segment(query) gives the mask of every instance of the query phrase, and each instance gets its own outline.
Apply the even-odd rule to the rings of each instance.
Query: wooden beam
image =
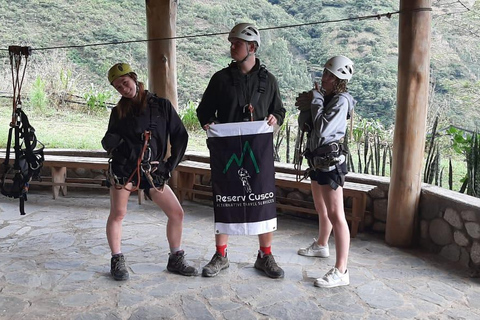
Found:
[[[397,104],[394,135],[392,169],[389,196],[386,231],[386,242],[393,246],[405,247],[412,245],[421,189],[423,159],[424,154],[429,85],[431,22],[431,0],[400,0],[398,73]]]
[[[146,0],[147,34],[148,40],[152,40],[148,42],[148,89],[160,96],[170,100],[174,107],[178,109],[177,102],[177,98],[176,55],[176,41],[170,38],[176,37],[176,21],[178,1],[174,0]],[[155,39],[169,39],[171,40],[163,40],[153,41]]]

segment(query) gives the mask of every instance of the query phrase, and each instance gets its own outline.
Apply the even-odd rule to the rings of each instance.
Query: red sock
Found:
[[[217,252],[219,252],[222,256],[223,257],[227,256],[226,255],[226,252],[227,244],[223,245],[219,245],[221,246],[217,245],[216,248]]]
[[[266,255],[272,254],[271,253],[271,246],[267,247],[261,247],[260,245],[260,250]]]

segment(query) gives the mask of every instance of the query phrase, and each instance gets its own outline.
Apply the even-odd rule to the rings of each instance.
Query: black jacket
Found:
[[[151,139],[149,145],[151,149],[151,161],[159,161],[160,165],[158,167],[159,173],[169,174],[178,164],[181,160],[187,147],[188,139],[188,134],[181,120],[170,101],[147,92],[147,107],[137,115],[129,115],[119,120],[117,107],[113,108],[111,113],[107,132],[102,140],[102,146],[112,156],[112,164],[114,172],[118,177],[128,177],[135,169],[144,143],[143,137],[145,130],[151,131]],[[164,162],[167,152],[167,148],[169,140],[171,145],[171,156]]]
[[[256,63],[251,72],[245,75],[238,68],[236,62],[232,62],[229,66],[215,73],[210,80],[209,84],[204,93],[201,101],[196,111],[201,126],[214,122],[219,123],[241,122],[244,121],[244,105],[250,103],[254,93],[259,87],[259,79],[260,61],[256,58]],[[286,111],[281,100],[278,84],[276,79],[270,72],[266,71],[267,78],[265,92],[260,94],[257,105],[253,105],[254,109],[254,121],[262,120],[272,113],[276,118],[279,126],[283,123]],[[239,91],[243,95],[239,100],[238,93]]]

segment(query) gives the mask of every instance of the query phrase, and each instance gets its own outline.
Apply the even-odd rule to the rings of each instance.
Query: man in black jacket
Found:
[[[213,75],[200,103],[197,109],[197,116],[203,129],[208,130],[213,123],[229,123],[236,122],[266,120],[269,126],[282,125],[285,115],[285,110],[282,103],[276,78],[262,66],[255,54],[260,44],[260,35],[258,29],[251,24],[241,22],[230,31],[228,39],[230,43],[230,52],[233,62],[227,67],[217,72]],[[284,272],[277,264],[271,252],[271,245],[273,237],[272,231],[258,235],[260,248],[255,264],[256,268],[266,273],[270,278],[280,278],[284,276]],[[228,234],[216,234],[216,251],[211,260],[202,270],[202,275],[208,277],[216,276],[222,270],[229,266],[226,248],[228,241]]]

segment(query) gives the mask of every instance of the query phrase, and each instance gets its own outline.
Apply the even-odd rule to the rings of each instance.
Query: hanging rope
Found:
[[[11,127],[14,127],[16,121],[15,116],[17,108],[21,103],[21,89],[22,87],[29,56],[31,55],[31,47],[9,46],[9,53],[11,69],[13,89],[13,107]],[[22,63],[22,56],[26,57],[25,58],[25,62],[23,66],[23,70],[21,78],[19,76],[20,70]]]
[[[176,40],[198,38],[225,35],[229,35],[229,30],[224,32],[220,32],[197,34],[178,36],[149,39],[144,39],[120,41],[114,41],[76,45],[68,45],[44,47],[35,48],[30,50],[40,51],[60,49],[85,48],[89,47],[118,45],[136,43],[153,42],[157,41]],[[293,28],[326,24],[336,23],[349,21],[378,20],[384,17],[391,19],[393,15],[406,14],[404,13],[412,12],[432,11],[431,7],[427,7],[423,8],[418,8],[414,9],[383,13],[379,13],[363,16],[357,16],[339,19],[318,21],[295,24],[259,28],[259,31]],[[460,12],[454,12],[459,13],[469,12],[468,7],[467,10]],[[0,47],[0,52],[6,50]],[[460,0],[456,0],[461,4],[464,5]],[[451,14],[450,12],[445,14]]]
[[[31,47],[9,46],[9,52],[12,76],[13,92],[13,108],[6,150],[5,160],[2,165],[0,190],[3,195],[14,198],[19,198],[20,202],[20,211],[21,215],[25,214],[24,207],[24,203],[27,199],[27,194],[30,182],[32,178],[38,178],[43,164],[44,158],[43,151],[44,145],[36,139],[35,130],[30,124],[28,118],[21,108],[21,90],[28,60],[31,53]],[[13,166],[10,163],[11,148],[13,148],[15,156]],[[23,64],[23,71],[22,68],[22,60],[26,60]],[[41,146],[37,149],[37,142]],[[12,144],[12,136],[14,140]]]

